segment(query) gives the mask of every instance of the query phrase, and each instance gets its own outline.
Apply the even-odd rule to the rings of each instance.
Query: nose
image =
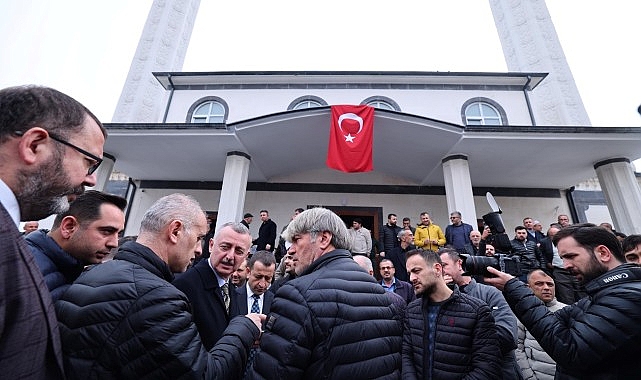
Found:
[[[94,187],[97,183],[97,177],[95,171],[94,173],[86,175],[82,185],[90,187]]]
[[[118,247],[118,239],[117,235],[112,235],[108,240],[106,244],[106,247],[110,249],[112,249]]]

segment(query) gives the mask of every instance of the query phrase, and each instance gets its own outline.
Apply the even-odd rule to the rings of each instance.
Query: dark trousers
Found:
[[[574,276],[570,274],[570,272],[562,268],[554,267],[552,271],[552,276],[555,282],[555,289],[556,297],[558,301],[569,305],[574,303],[587,295],[582,286],[578,282]]]

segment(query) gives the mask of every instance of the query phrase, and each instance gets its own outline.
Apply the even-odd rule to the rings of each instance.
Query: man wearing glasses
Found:
[[[19,379],[51,379],[64,378],[59,332],[50,294],[29,250],[18,229],[19,222],[42,219],[50,215],[66,211],[70,199],[83,192],[85,187],[97,184],[94,172],[100,163],[106,136],[106,131],[96,117],[84,106],[72,98],[51,88],[32,86],[21,86],[0,90],[0,252],[0,278],[3,284],[0,288],[0,372],[4,378]]]

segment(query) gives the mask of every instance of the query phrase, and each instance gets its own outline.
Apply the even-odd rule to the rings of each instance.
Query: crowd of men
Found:
[[[197,201],[189,196],[174,193],[158,199],[143,215],[137,238],[119,242],[118,237],[124,228],[125,198],[83,189],[96,184],[95,170],[99,167],[107,131],[90,111],[69,96],[47,87],[29,86],[0,90],[0,273],[0,374],[9,379],[192,379],[464,379],[629,379],[639,377],[641,363],[635,360],[641,350],[641,235],[630,235],[620,241],[610,225],[572,224],[565,214],[543,234],[541,223],[526,217],[507,247],[491,245],[498,241],[488,228],[480,231],[463,222],[461,212],[453,211],[444,233],[425,211],[414,228],[406,217],[398,227],[396,214],[390,214],[379,235],[380,259],[372,262],[370,253],[374,246],[370,232],[357,217],[349,229],[339,216],[325,208],[297,209],[279,236],[267,210],[260,210],[261,226],[255,239],[248,230],[253,215],[213,228]],[[465,261],[468,256],[497,256],[517,257],[520,270],[512,275],[487,266],[488,277],[475,277],[466,272]],[[19,221],[39,220],[51,214],[57,214],[51,231],[36,229],[24,235],[18,231]]]

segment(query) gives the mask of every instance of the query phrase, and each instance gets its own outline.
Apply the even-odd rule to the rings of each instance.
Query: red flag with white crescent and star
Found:
[[[331,124],[328,151],[326,163],[329,168],[351,173],[356,172],[367,172],[373,170],[372,148],[373,140],[373,126],[374,108],[366,105],[359,106],[349,105],[336,105],[331,107]]]

